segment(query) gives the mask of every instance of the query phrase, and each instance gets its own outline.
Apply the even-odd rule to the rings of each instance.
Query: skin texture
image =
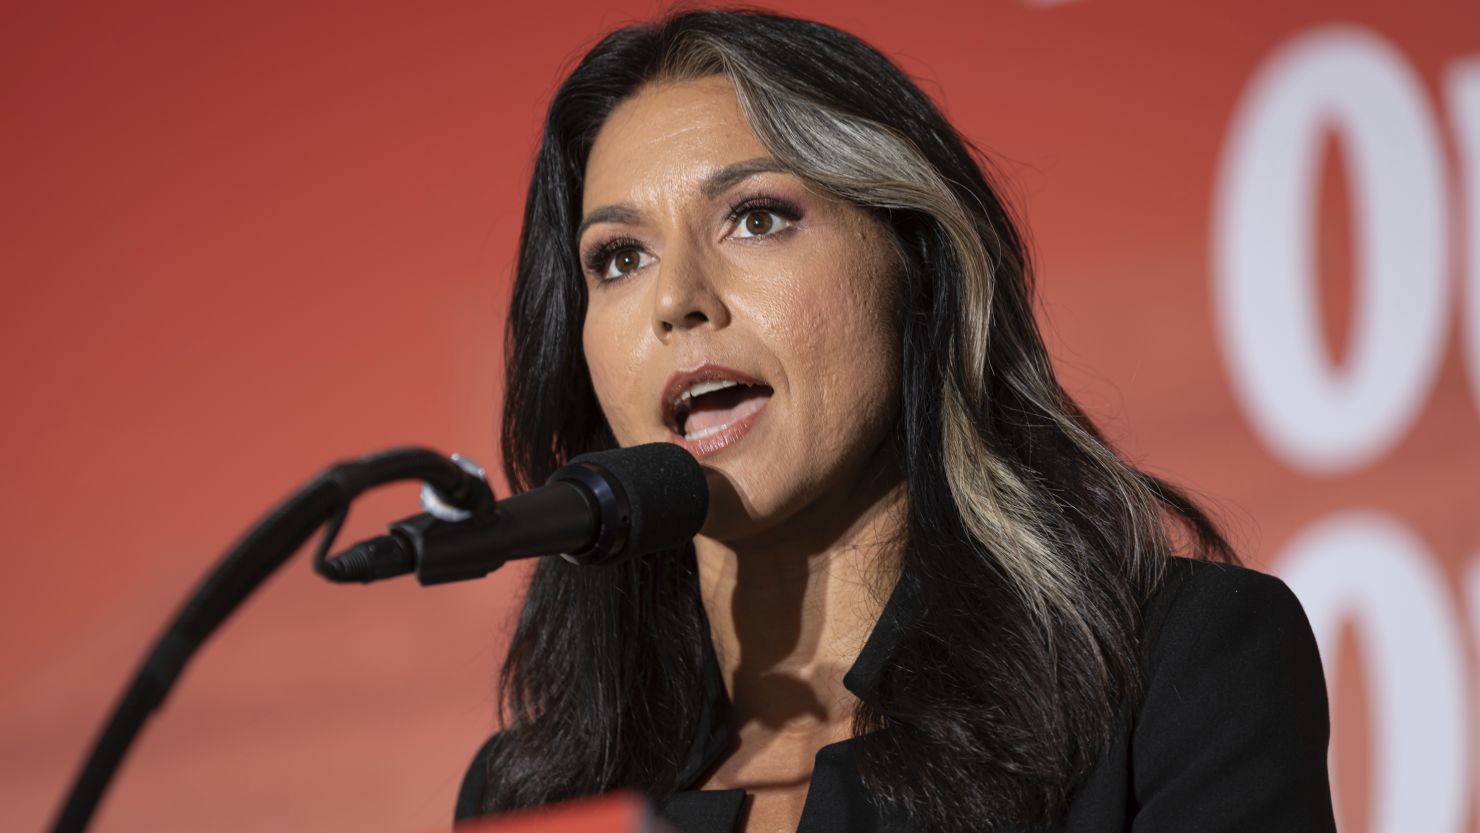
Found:
[[[884,226],[864,210],[822,194],[788,172],[761,171],[715,184],[714,175],[737,164],[772,159],[743,118],[729,80],[717,77],[647,86],[617,108],[600,131],[587,164],[582,214],[589,222],[578,241],[583,262],[600,261],[587,269],[588,305],[582,340],[596,394],[615,435],[622,446],[672,439],[659,407],[669,375],[711,361],[759,378],[775,390],[749,434],[703,460],[712,495],[712,511],[696,542],[701,588],[717,653],[735,709],[738,746],[708,775],[706,787],[745,787],[753,796],[744,825],[748,831],[795,830],[817,747],[849,737],[854,700],[840,682],[878,617],[900,552],[905,488],[891,444],[899,399],[899,346],[893,313],[901,282],[899,260]],[[786,202],[789,208],[754,207],[756,199]]]

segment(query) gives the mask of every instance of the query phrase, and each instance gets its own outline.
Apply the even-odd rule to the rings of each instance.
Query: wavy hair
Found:
[[[883,219],[903,259],[900,415],[895,437],[908,491],[906,537],[899,575],[922,612],[886,665],[877,693],[854,714],[859,772],[880,808],[940,830],[980,829],[984,819],[1043,825],[1058,817],[1111,735],[1118,711],[1136,702],[1142,607],[1161,582],[1176,539],[1197,557],[1238,560],[1211,521],[1185,494],[1120,457],[1057,381],[1033,313],[1033,273],[1022,234],[978,157],[920,89],[883,55],[851,35],[817,23],[751,11],[690,11],[611,33],[585,55],[552,100],[529,189],[509,324],[502,440],[507,478],[517,490],[536,486],[573,455],[616,446],[598,404],[579,344],[586,294],[575,245],[586,160],[597,133],[611,111],[645,84],[722,75],[732,81],[746,120],[771,154],[796,176]],[[489,749],[485,810],[504,810],[625,787],[662,799],[687,785],[676,783],[701,711],[707,630],[691,547],[607,568],[583,568],[546,558],[532,578],[499,684],[506,729]]]

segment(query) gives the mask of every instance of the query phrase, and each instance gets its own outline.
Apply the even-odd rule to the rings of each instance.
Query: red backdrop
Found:
[[[5,566],[0,619],[0,828],[40,830],[137,656],[212,559],[264,509],[332,460],[410,441],[493,461],[502,324],[525,184],[543,107],[564,68],[605,29],[658,11],[654,4],[212,4],[8,4],[0,21],[1,275]],[[869,4],[828,0],[787,6],[870,39],[917,76],[966,135],[1002,161],[1031,225],[1042,268],[1042,315],[1064,378],[1131,458],[1207,497],[1253,565],[1284,575],[1307,603],[1333,687],[1333,769],[1343,830],[1475,833],[1480,553],[1480,9],[1470,2],[1115,1]],[[257,595],[206,650],[139,743],[100,815],[96,830],[421,830],[445,825],[463,765],[492,725],[492,680],[522,569],[463,586],[336,588],[318,582],[301,556]],[[414,508],[412,490],[400,488],[361,505],[345,535],[365,535]]]

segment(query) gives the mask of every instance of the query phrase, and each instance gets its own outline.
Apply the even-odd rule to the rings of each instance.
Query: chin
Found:
[[[808,502],[803,495],[781,495],[741,474],[726,471],[706,465],[705,470],[709,491],[709,508],[707,517],[699,535],[719,542],[737,542],[764,532],[784,522]],[[774,471],[764,480],[774,482]]]

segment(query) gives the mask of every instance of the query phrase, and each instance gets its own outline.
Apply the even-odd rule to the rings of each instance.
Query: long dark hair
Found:
[[[943,830],[978,829],[990,819],[1040,825],[1057,817],[1107,741],[1118,709],[1137,698],[1141,607],[1160,584],[1178,533],[1192,555],[1237,560],[1210,520],[1183,493],[1123,461],[1056,381],[1033,315],[1031,264],[1018,227],[972,151],[920,90],[886,58],[856,38],[823,25],[764,13],[696,11],[613,32],[591,50],[560,88],[550,107],[528,197],[509,327],[502,447],[510,486],[531,489],[575,454],[616,446],[597,401],[580,345],[586,293],[574,242],[587,155],[607,115],[646,82],[728,75],[750,125],[774,156],[800,177],[885,219],[905,264],[900,415],[895,439],[908,483],[907,537],[898,577],[920,614],[886,663],[878,686],[854,716],[859,771],[882,810]],[[490,812],[626,787],[661,799],[687,786],[677,782],[702,711],[707,632],[692,547],[606,568],[582,568],[549,558],[536,569],[500,680],[506,729],[490,747],[484,798]]]

